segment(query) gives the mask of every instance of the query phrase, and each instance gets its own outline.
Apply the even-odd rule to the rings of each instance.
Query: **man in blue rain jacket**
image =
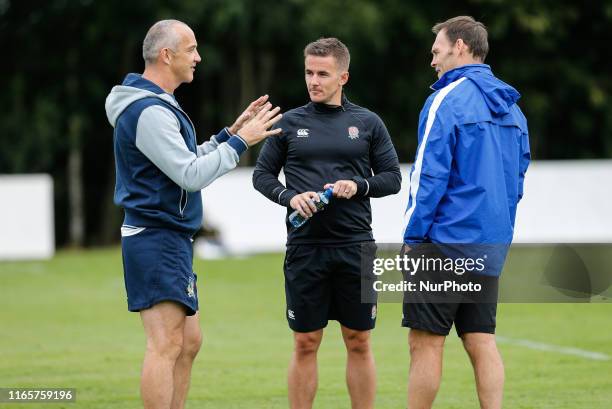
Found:
[[[432,30],[437,36],[432,48],[433,58],[431,64],[440,79],[431,87],[435,92],[428,98],[420,114],[417,153],[410,177],[410,195],[405,215],[404,246],[406,252],[422,243],[432,243],[436,245],[509,245],[512,240],[517,205],[523,194],[523,181],[530,159],[527,122],[516,102],[521,97],[516,89],[496,78],[488,65],[483,64],[488,51],[487,31],[484,25],[467,16],[460,16],[435,25]],[[442,352],[445,338],[454,324],[474,367],[478,394],[482,408],[501,408],[504,374],[503,364],[495,343],[496,303],[415,302],[411,300],[404,304],[403,326],[411,328],[409,336],[411,359],[408,392],[408,408],[429,408],[433,403],[441,380]]]

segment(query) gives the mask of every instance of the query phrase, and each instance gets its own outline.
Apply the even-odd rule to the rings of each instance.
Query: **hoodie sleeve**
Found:
[[[211,138],[207,141],[198,146],[198,157],[203,156],[217,149],[220,144],[226,142],[233,136],[240,137],[237,135],[232,135],[227,127],[225,127],[216,135],[211,136]],[[245,141],[245,145],[247,145]]]
[[[203,148],[198,147],[198,156],[189,150],[181,134],[177,118],[167,109],[161,106],[155,105],[143,110],[138,120],[136,132],[136,147],[167,176],[183,189],[191,192],[200,190],[238,165],[239,155],[246,151],[246,146],[242,140],[236,136],[229,138],[226,143],[218,144],[216,149],[211,149],[215,142],[210,142]]]
[[[410,190],[408,207],[405,214],[406,224],[404,243],[420,243],[426,240],[434,218],[438,204],[446,191],[449,179],[456,139],[453,127],[445,127],[437,115],[431,127],[422,139],[417,149],[417,156],[410,177]]]
[[[519,162],[519,173],[518,196],[518,202],[522,199],[523,195],[524,181],[525,175],[531,159],[529,140],[528,132],[523,132],[522,136],[521,145],[521,156]]]

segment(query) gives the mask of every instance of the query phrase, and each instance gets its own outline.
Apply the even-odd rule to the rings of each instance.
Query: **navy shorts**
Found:
[[[184,306],[186,310],[186,315],[194,315],[198,308],[198,299],[196,282],[197,278],[192,268],[193,250],[190,234],[167,229],[153,228],[147,228],[140,233],[130,236],[122,237],[122,251],[125,283],[129,311],[137,312],[149,308],[162,301],[174,301]]]
[[[342,247],[307,245],[287,245],[284,268],[287,309],[287,320],[291,329],[296,332],[309,332],[321,329],[327,326],[328,320],[336,320],[342,325],[350,329],[361,331],[371,330],[375,327],[377,308],[376,303],[362,303],[362,262],[370,265],[375,257],[376,245],[372,242],[357,243]]]

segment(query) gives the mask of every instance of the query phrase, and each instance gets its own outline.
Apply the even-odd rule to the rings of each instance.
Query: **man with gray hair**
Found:
[[[247,148],[272,135],[279,133],[281,129],[269,130],[281,117],[278,106],[274,110],[264,95],[252,103],[229,128],[225,128],[202,145],[197,145],[194,126],[173,95],[174,90],[183,83],[192,82],[196,65],[201,61],[194,33],[186,24],[176,20],[164,20],[153,24],[143,42],[144,74],[128,74],[122,84],[113,88],[106,101],[106,111],[109,121],[114,128],[114,146],[116,166],[115,203],[125,209],[125,218],[121,231],[124,274],[129,310],[140,312],[147,340],[141,380],[141,395],[145,409],[179,409],[184,407],[189,385],[192,364],[201,345],[196,278],[192,268],[193,253],[191,239],[202,223],[202,200],[200,190],[237,166],[240,156]]]

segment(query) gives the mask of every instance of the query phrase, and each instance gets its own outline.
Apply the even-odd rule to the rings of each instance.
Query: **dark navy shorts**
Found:
[[[372,242],[366,242],[337,247],[309,245],[287,245],[284,268],[287,309],[286,313],[289,326],[295,332],[309,332],[318,330],[327,326],[329,320],[336,320],[342,325],[352,330],[363,331],[371,330],[375,327],[378,304],[362,302],[362,262],[371,264],[376,252],[376,245]]]
[[[147,228],[140,233],[122,238],[122,251],[125,283],[129,311],[137,312],[149,308],[162,301],[174,301],[186,307],[186,315],[194,315],[198,308],[198,299],[196,282],[197,278],[192,268],[193,252],[191,238],[189,234],[166,229],[154,228]]]

